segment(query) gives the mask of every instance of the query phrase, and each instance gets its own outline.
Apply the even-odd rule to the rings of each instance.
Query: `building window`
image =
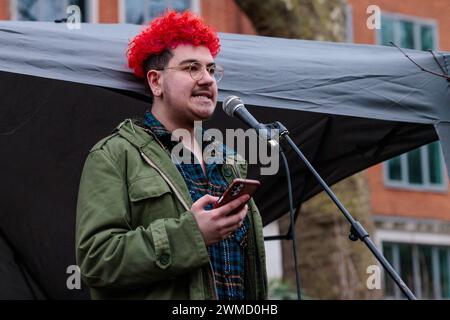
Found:
[[[81,11],[81,18],[82,22],[87,22],[87,0],[13,0],[13,17],[15,20],[30,21],[51,21],[60,20],[67,17],[66,8],[71,5],[76,5],[80,7]]]
[[[402,279],[419,299],[450,299],[450,247],[415,244],[383,242],[383,253],[387,259],[398,273]],[[402,293],[391,278],[385,274],[384,279],[385,298],[391,298],[400,299],[404,298]]]
[[[171,9],[175,10],[179,12],[184,11],[189,9],[195,11],[194,9],[196,5],[196,0],[121,0],[124,2],[121,6],[124,11],[123,18],[123,22],[127,23],[136,24],[143,24],[151,20],[161,14],[167,9]]]
[[[428,49],[436,50],[437,44],[437,30],[436,23],[434,22],[423,20],[416,18],[392,15],[383,13],[381,20],[381,29],[378,33],[378,44],[385,45],[389,45],[390,40],[401,47],[406,48],[420,50],[430,50]]]
[[[390,187],[397,187],[413,189],[436,191],[447,191],[447,184],[445,174],[445,167],[442,153],[440,145],[438,141],[432,143],[396,157],[389,160],[384,164],[385,180],[385,184]]]
[[[394,187],[402,187],[415,189],[446,190],[445,175],[443,161],[439,143],[435,142],[392,159],[385,163],[385,177],[386,185]],[[381,29],[378,33],[378,44],[385,45],[389,45],[390,41],[404,48],[420,50],[435,50],[437,45],[437,30],[436,23],[428,20],[424,20],[412,17],[383,13],[381,21]]]

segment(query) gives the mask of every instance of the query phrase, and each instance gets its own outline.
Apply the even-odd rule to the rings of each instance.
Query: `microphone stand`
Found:
[[[369,237],[368,233],[364,228],[359,221],[355,220],[353,217],[342,204],[333,192],[328,186],[289,136],[289,132],[284,125],[277,121],[274,123],[266,125],[270,130],[275,129],[280,133],[280,138],[283,138],[290,146],[305,164],[311,173],[312,173],[331,199],[336,205],[350,224],[350,228],[349,239],[352,241],[360,240],[365,243],[368,248],[400,289],[409,300],[418,300],[415,296],[375,245]],[[297,264],[297,253],[295,249],[296,245],[295,230],[292,208],[292,203],[290,203],[291,211],[291,221],[290,232],[291,236],[294,236],[294,260]],[[288,236],[275,236],[271,237],[267,237],[266,240],[284,239],[288,239]],[[297,287],[299,286],[299,277],[297,273]],[[290,178],[288,174],[288,181],[290,185]],[[280,153],[283,155],[280,145]],[[296,292],[299,293],[299,287]],[[291,196],[289,201],[292,201]]]

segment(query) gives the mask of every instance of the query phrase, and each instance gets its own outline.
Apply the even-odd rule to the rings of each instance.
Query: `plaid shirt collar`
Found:
[[[145,114],[144,123],[157,137],[164,146],[170,151],[179,143],[181,142],[181,139],[178,139],[172,135],[172,133],[166,129],[162,123],[148,110]],[[209,144],[214,142],[215,138],[207,134],[203,128],[201,128],[201,135],[203,143],[202,144],[203,151]]]
[[[230,157],[238,161],[241,161],[235,150],[230,149],[220,141],[216,140],[214,136],[210,136],[203,128],[200,128],[200,140],[203,153],[208,146],[209,146],[211,152],[210,154],[213,158],[209,159],[204,159],[206,167],[213,165],[220,165],[229,161]],[[170,131],[166,129],[162,123],[149,111],[146,111],[144,119],[144,125],[154,133],[156,137],[168,151],[170,153],[175,146],[179,144],[182,140],[174,137]],[[221,161],[214,161],[215,154],[215,150],[218,150],[222,156]],[[213,160],[210,162],[207,160]]]

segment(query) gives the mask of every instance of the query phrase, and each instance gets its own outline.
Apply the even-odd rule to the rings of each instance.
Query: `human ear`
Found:
[[[160,96],[161,94],[161,78],[160,73],[156,70],[149,70],[146,75],[148,84],[152,92],[153,96]]]

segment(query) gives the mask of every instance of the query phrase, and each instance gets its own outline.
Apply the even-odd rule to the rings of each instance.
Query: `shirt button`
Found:
[[[225,167],[224,166],[223,171],[224,176],[229,177],[232,175],[231,170],[229,167]]]
[[[160,263],[164,265],[167,265],[169,262],[169,255],[165,254],[162,254],[159,258]]]

